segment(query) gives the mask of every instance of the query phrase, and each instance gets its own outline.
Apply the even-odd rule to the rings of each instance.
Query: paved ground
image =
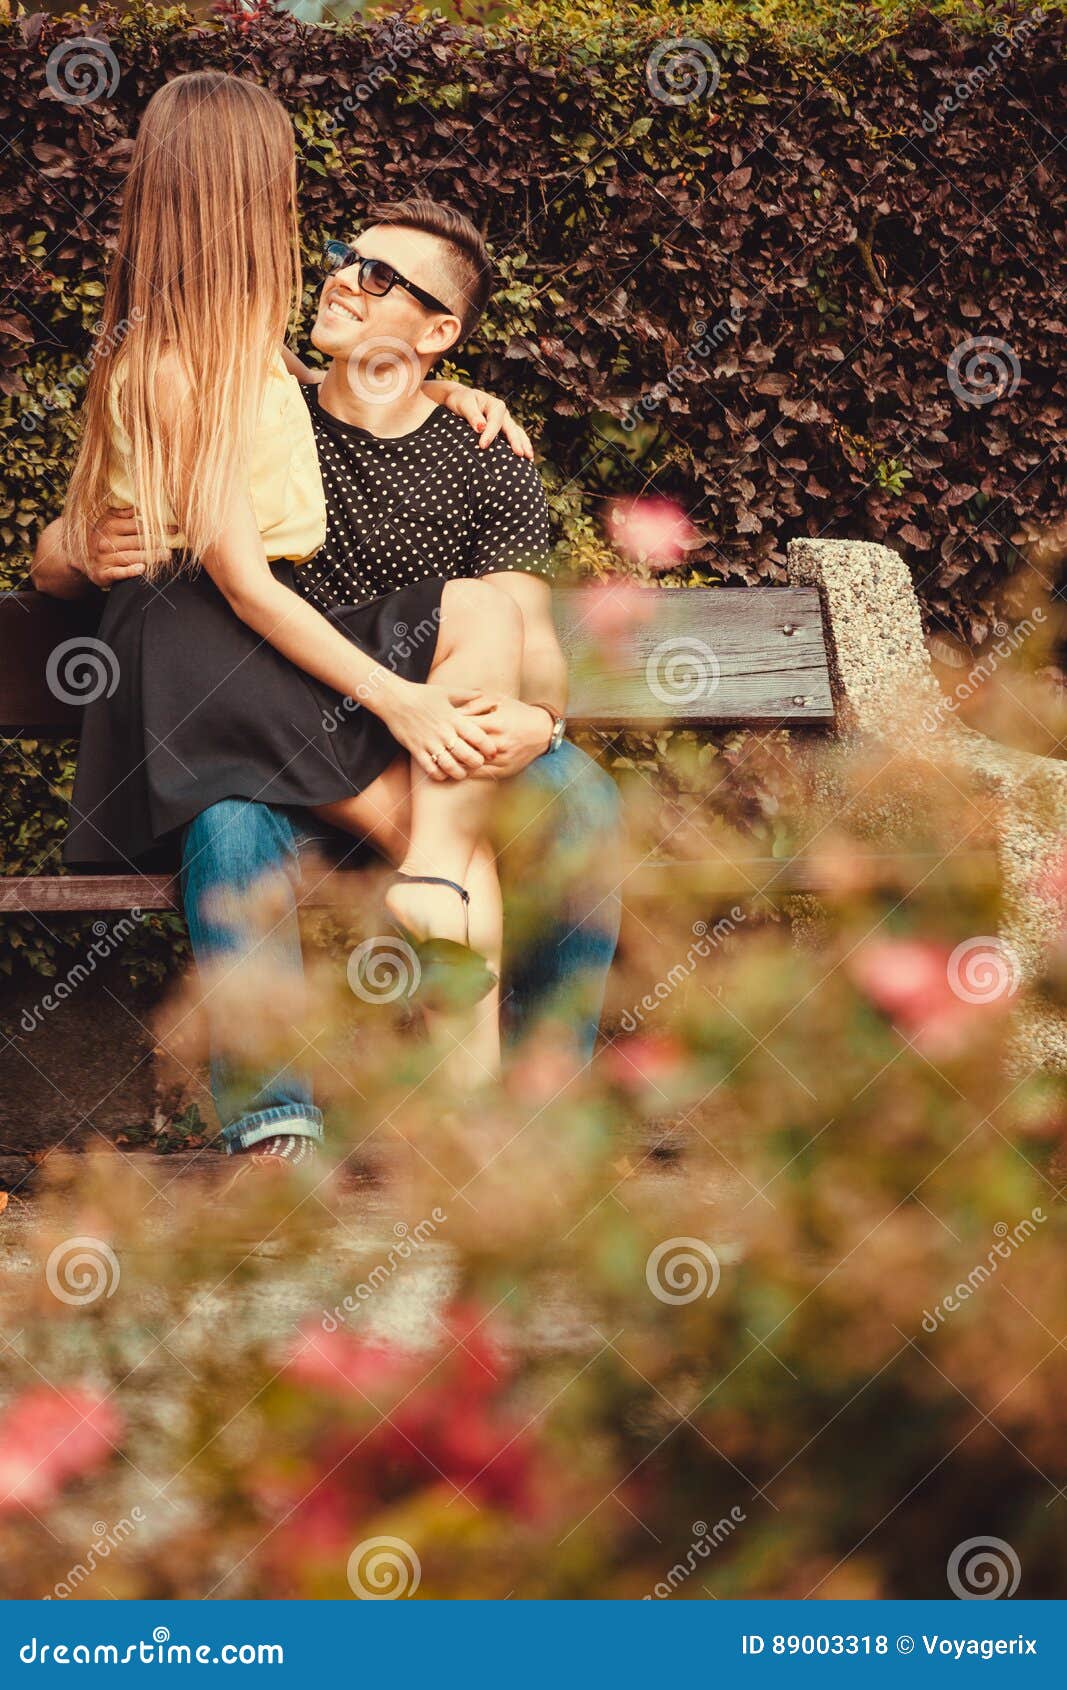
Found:
[[[12,1195],[0,1218],[0,1332],[13,1330],[13,1318],[41,1271],[52,1240],[81,1236],[88,1228],[81,1198],[86,1176],[111,1169],[135,1176],[139,1221],[136,1245],[119,1243],[119,1254],[137,1271],[144,1318],[153,1325],[151,1267],[160,1250],[173,1251],[175,1204],[192,1211],[210,1200],[233,1166],[214,1156],[158,1156],[149,1152],[68,1154],[58,1151],[47,1160],[47,1195],[41,1181],[26,1196]],[[327,1208],[304,1217],[309,1225],[297,1250],[290,1249],[276,1236],[258,1244],[251,1236],[234,1238],[210,1274],[218,1282],[238,1272],[242,1335],[246,1341],[291,1333],[300,1321],[323,1316],[324,1285],[344,1280],[343,1262],[352,1260],[351,1284],[360,1285],[371,1263],[387,1261],[397,1242],[397,1213],[386,1182],[349,1174]],[[359,1331],[415,1348],[433,1344],[441,1332],[434,1317],[453,1293],[457,1279],[451,1247],[428,1238],[358,1306]],[[531,1342],[568,1351],[591,1341],[592,1327],[574,1287],[546,1283]],[[202,1324],[216,1325],[222,1337],[233,1314],[234,1292],[207,1280],[196,1290],[190,1285],[197,1339],[203,1339]],[[646,1177],[650,1187],[671,1176],[655,1161]],[[272,1263],[270,1272],[246,1271],[265,1262]]]

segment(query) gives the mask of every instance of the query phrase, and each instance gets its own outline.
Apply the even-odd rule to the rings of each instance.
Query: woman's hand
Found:
[[[376,712],[421,770],[434,780],[461,780],[490,762],[495,754],[495,745],[488,721],[494,708],[493,702],[470,690],[452,690],[430,683],[414,683],[391,677],[389,684],[366,692],[365,703]]]
[[[529,437],[511,415],[504,401],[483,390],[450,381],[435,381],[424,383],[424,391],[464,420],[480,434],[479,449],[487,449],[501,431],[515,455],[533,460],[533,447]]]

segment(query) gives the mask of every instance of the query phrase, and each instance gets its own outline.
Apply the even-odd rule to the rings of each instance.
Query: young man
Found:
[[[487,449],[466,422],[434,403],[421,386],[440,357],[472,333],[489,297],[491,268],[483,241],[467,218],[423,199],[381,209],[353,247],[332,241],[312,343],[332,360],[320,385],[304,370],[329,515],[325,545],[296,575],[298,587],[321,609],[380,593],[383,571],[392,586],[432,576],[486,578],[509,594],[521,609],[524,639],[520,697],[494,699],[498,754],[480,776],[519,783],[550,810],[558,861],[541,878],[546,902],[536,947],[510,964],[503,997],[512,1034],[520,1034],[545,1011],[564,1007],[580,1057],[591,1056],[606,976],[617,938],[618,901],[577,864],[595,861],[617,822],[617,793],[609,777],[565,738],[566,674],[554,628],[547,574],[550,523],[542,485],[528,454],[495,437]],[[295,908],[301,850],[324,833],[320,822],[236,798],[214,804],[186,828],[182,842],[182,888],[191,941],[200,966],[243,962],[253,955],[294,976],[302,969]],[[300,1161],[322,1135],[322,1120],[303,1075],[288,1070],[248,1085],[218,1056],[211,1079],[226,1149]],[[32,577],[40,590],[66,596],[143,571],[135,523],[127,513],[102,521],[95,556],[85,561],[65,556],[60,523],[49,526],[39,543]],[[367,839],[386,857],[402,854],[405,795],[402,785],[382,793],[381,782],[359,818]],[[288,904],[266,939],[239,913],[242,898],[225,896],[282,871]]]

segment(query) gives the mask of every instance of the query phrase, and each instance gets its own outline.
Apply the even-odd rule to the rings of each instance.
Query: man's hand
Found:
[[[95,526],[89,556],[84,560],[71,560],[96,587],[106,589],[118,581],[142,575],[151,559],[145,550],[133,508],[109,509]]]
[[[479,702],[493,706],[485,724],[493,736],[494,754],[491,761],[474,771],[473,778],[500,780],[519,774],[534,760],[547,751],[554,729],[554,719],[544,707],[493,694],[483,694]]]

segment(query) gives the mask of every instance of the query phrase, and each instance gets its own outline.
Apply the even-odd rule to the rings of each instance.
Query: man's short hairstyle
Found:
[[[373,206],[368,213],[365,226],[403,227],[427,233],[439,239],[445,248],[444,263],[451,289],[449,303],[454,299],[462,327],[456,345],[467,339],[477,325],[487,305],[492,289],[492,265],[485,242],[479,230],[464,214],[450,206],[428,198],[414,197],[397,203]]]

